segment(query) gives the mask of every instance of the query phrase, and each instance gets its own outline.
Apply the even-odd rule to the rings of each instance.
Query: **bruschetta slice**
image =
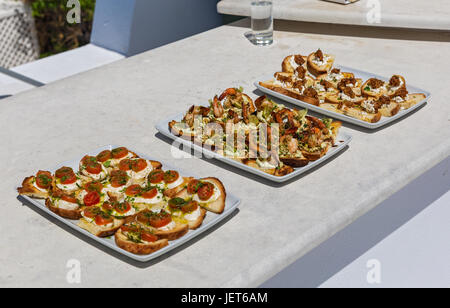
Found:
[[[193,230],[198,228],[202,224],[204,219],[206,215],[206,211],[204,208],[200,207],[197,201],[186,199],[180,197],[176,197],[169,200],[167,208],[171,215],[179,220],[183,221],[189,225],[189,229]],[[181,191],[179,194],[183,194]]]
[[[31,176],[24,179],[22,183],[22,186],[17,189],[19,194],[27,196],[33,198],[42,199],[46,199],[49,195],[49,190],[51,189],[53,178],[49,171],[45,171],[39,170],[35,176]]]
[[[327,73],[331,70],[332,66],[333,66],[335,57],[333,55],[329,54],[324,54],[319,48],[317,51],[310,54],[307,58],[307,68],[309,72],[310,73],[314,76],[316,77]]]
[[[61,193],[66,194],[70,194],[78,190],[83,186],[86,181],[91,181],[91,179],[75,173],[72,168],[64,166],[55,171],[55,174],[53,178],[52,186],[52,190],[54,194]]]
[[[197,133],[186,123],[182,122],[178,122],[174,120],[168,123],[170,132],[176,136],[180,137],[184,139],[194,141],[195,137],[196,139]]]
[[[387,87],[387,91],[386,95],[391,96],[393,96],[399,89],[404,88],[406,89],[406,82],[404,77],[400,75],[394,75],[390,78],[389,82],[386,87]]]
[[[408,109],[420,102],[424,100],[426,97],[426,95],[422,93],[410,93],[412,94],[407,94],[406,97],[396,96],[395,96],[391,99],[399,104],[401,109]]]
[[[324,80],[330,83],[333,87],[337,89],[338,88],[338,84],[342,79],[353,78],[355,77],[353,73],[347,72],[341,72],[341,70],[337,68],[333,68],[328,73],[317,76],[317,80],[319,81]]]
[[[119,147],[111,150],[111,154],[112,158],[111,159],[108,167],[110,167],[114,168],[118,167],[121,160],[126,159],[138,158],[137,154],[129,150],[125,147]]]
[[[73,220],[77,220],[81,218],[81,208],[77,200],[73,194],[71,195],[61,195],[57,197],[55,196],[51,196],[46,199],[45,203],[48,209],[49,209],[56,214],[64,218]]]
[[[125,196],[125,189],[132,184],[131,179],[128,175],[126,171],[118,170],[112,170],[109,175],[109,179],[104,183],[103,191],[107,193],[110,199],[122,200]]]
[[[209,211],[219,214],[223,212],[225,207],[226,194],[226,190],[221,181],[216,178],[212,177],[204,178],[198,180],[194,179],[189,182],[186,189],[176,196],[184,199],[188,199],[190,198],[198,203],[202,207]]]
[[[271,162],[267,160],[247,159],[242,159],[241,162],[242,163],[250,167],[254,168],[271,175],[278,176],[283,176],[293,172],[294,171],[293,167],[286,165],[282,163],[278,163],[276,166],[270,163]]]
[[[98,162],[96,157],[92,156],[86,155],[81,160],[79,164],[79,170],[82,175],[89,178],[90,179],[99,181],[105,179],[107,176],[107,172],[106,168],[102,164]]]
[[[154,234],[151,230],[136,222],[133,222],[122,225],[115,234],[115,241],[117,246],[125,250],[134,254],[141,255],[147,255],[155,252],[168,245],[168,240],[159,238],[158,236]]]
[[[163,178],[165,185],[164,195],[170,198],[174,197],[174,196],[186,187],[190,180],[194,179],[190,177],[182,177],[177,171],[173,170],[169,170],[164,172]]]
[[[146,210],[139,213],[136,218],[138,222],[142,223],[152,231],[156,235],[160,238],[166,239],[170,241],[175,240],[183,236],[187,233],[189,229],[189,225],[186,223],[178,221],[172,218],[172,215],[164,209],[159,211]]]
[[[387,84],[385,81],[375,78],[369,78],[361,87],[361,92],[363,96],[372,97],[379,97],[386,94],[387,92]]]
[[[302,67],[306,69],[306,67],[307,57],[299,54],[295,55],[290,55],[284,58],[284,59],[282,63],[282,72],[290,73],[294,73],[296,71],[298,67]]]
[[[125,200],[134,206],[139,210],[146,207],[151,207],[165,201],[162,190],[156,187],[147,185],[148,186],[141,186],[137,184],[132,184],[134,185],[128,186],[125,190],[125,196],[126,194]]]
[[[124,224],[125,220],[115,218],[104,211],[99,207],[85,207],[81,212],[82,217],[79,221],[77,225],[82,228],[86,230],[92,234],[99,237],[107,237],[112,235]]]
[[[364,99],[365,98],[361,96],[357,96],[356,92],[355,94],[352,88],[348,87],[347,87],[342,91],[337,93],[335,92],[326,93],[325,100],[326,103],[335,104],[339,104],[343,102],[349,102],[353,104],[360,104]]]

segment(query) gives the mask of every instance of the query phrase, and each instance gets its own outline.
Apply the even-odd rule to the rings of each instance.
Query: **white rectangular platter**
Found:
[[[259,82],[273,79],[273,75],[268,75],[254,82],[254,84],[260,91],[298,106],[300,106],[321,114],[337,119],[354,124],[355,125],[371,129],[375,129],[397,120],[419,108],[427,102],[431,97],[430,92],[424,90],[407,84],[407,90],[411,93],[423,93],[427,96],[425,99],[408,109],[404,110],[400,110],[397,114],[391,117],[382,117],[377,123],[371,123],[331,111],[325,109],[302,101],[268,89],[260,85]],[[354,74],[356,78],[360,78],[364,81],[370,78],[377,78],[385,81],[389,81],[389,78],[382,76],[339,65],[335,65],[334,67],[339,68],[345,72],[350,72]]]
[[[214,158],[225,163],[244,170],[274,182],[280,183],[285,182],[314,168],[332,157],[338,153],[346,147],[353,137],[345,133],[339,132],[336,142],[336,146],[331,148],[323,157],[315,161],[311,162],[307,165],[299,168],[295,168],[293,172],[284,176],[274,176],[257,169],[248,166],[240,162],[224,156],[203,147],[188,140],[176,136],[169,131],[168,123],[173,120],[179,121],[183,118],[183,114],[181,113],[160,122],[156,125],[156,129],[163,135],[176,141],[190,148],[192,148],[196,151],[204,154],[208,157]]]
[[[227,192],[226,202],[224,212],[221,214],[216,214],[208,211],[202,225],[197,230],[190,230],[185,236],[173,241],[169,241],[169,245],[149,255],[139,255],[133,254],[118,247],[115,242],[114,236],[107,238],[100,238],[77,226],[78,220],[71,220],[63,218],[54,213],[47,208],[44,200],[34,199],[24,196],[19,197],[31,205],[36,207],[73,229],[105,246],[110,248],[130,258],[140,262],[146,262],[156,258],[180,246],[209,229],[223,220],[235,211],[240,203],[240,199],[233,195]],[[52,173],[59,168],[63,166],[71,167],[75,170],[78,170],[79,161],[86,154],[95,156],[100,152],[104,150],[117,148],[117,146],[109,145],[97,149],[79,156],[80,158],[62,163],[51,170]],[[163,170],[177,170],[182,177],[195,176],[178,168],[160,161],[163,165]],[[150,156],[136,152],[129,148],[129,149],[137,154],[141,157],[150,160],[158,160]]]

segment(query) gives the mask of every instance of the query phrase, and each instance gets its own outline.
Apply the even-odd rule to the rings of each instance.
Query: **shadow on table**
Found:
[[[275,187],[282,187],[308,175],[318,169],[332,162],[341,155],[348,150],[349,146],[347,145],[332,157],[322,162],[316,166],[309,170],[304,173],[298,175],[282,183],[273,182],[258,175],[249,172],[221,161],[214,158],[208,158],[203,155],[200,159],[206,161],[229,171],[237,174],[241,176],[268,186]],[[154,136],[172,146],[173,139],[169,138],[158,132]],[[192,151],[196,151],[194,149],[188,146],[183,146],[181,150],[191,155],[192,155]]]
[[[360,217],[355,221],[298,259],[264,283],[259,287],[266,288],[277,288],[281,287],[296,288],[306,287],[311,288],[319,287],[326,281],[369,250],[426,208],[450,189],[450,156],[425,173]],[[366,277],[366,272],[362,272],[362,277]]]
[[[400,40],[416,40],[423,41],[446,42],[450,42],[450,31],[440,30],[415,29],[405,28],[378,27],[358,25],[333,24],[283,20],[274,20],[274,30],[276,31],[291,32],[303,34],[312,34],[332,36],[338,36],[359,37],[385,39]],[[227,25],[228,26],[251,29],[251,27],[249,18],[245,18]]]
[[[342,126],[365,133],[371,134],[376,133],[393,125],[411,116],[426,106],[429,102],[425,102],[424,104],[406,114],[395,120],[380,127],[373,129],[363,127],[337,119],[337,121],[342,121]],[[302,109],[303,107],[299,106],[272,96],[269,94],[264,93],[258,89],[255,89],[252,93],[258,96],[265,95],[269,97],[276,102],[284,105],[290,108],[298,108]],[[308,114],[319,118],[328,117],[319,113],[309,110]]]
[[[183,244],[164,254],[152,260],[145,262],[140,262],[130,258],[106,246],[83,234],[68,226],[59,220],[50,215],[44,211],[33,205],[21,196],[16,197],[21,202],[23,206],[26,206],[51,222],[85,242],[120,260],[138,268],[146,268],[158,263],[201,240],[222,226],[239,213],[239,209],[238,208],[220,222]]]

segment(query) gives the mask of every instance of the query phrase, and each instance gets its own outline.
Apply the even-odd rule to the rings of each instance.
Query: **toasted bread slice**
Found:
[[[314,151],[310,151],[302,149],[301,151],[304,157],[309,160],[312,161],[318,160],[319,159],[325,155],[327,153],[330,146],[331,145],[327,143],[326,146],[321,148]]]
[[[45,200],[45,204],[47,207],[49,209],[56,214],[62,217],[73,220],[77,220],[81,218],[81,209],[79,206],[75,209],[65,209],[57,206],[51,199],[52,198],[48,198]]]
[[[34,185],[35,181],[35,176],[31,176],[24,179],[21,187],[17,188],[17,190],[20,195],[24,195],[33,198],[41,199],[45,199],[49,197],[49,192],[50,191],[39,188]]]
[[[226,199],[226,191],[224,186],[222,182],[218,179],[214,177],[209,177],[207,178],[203,178],[199,180],[202,181],[206,181],[210,182],[217,188],[220,193],[219,197],[214,201],[212,202],[204,202],[206,203],[199,202],[199,204],[207,210],[215,213],[220,214],[224,211]]]
[[[293,167],[292,167],[288,165],[284,165],[279,167],[269,168],[264,168],[260,167],[258,163],[257,164],[256,159],[240,159],[239,161],[244,164],[248,166],[259,170],[271,175],[278,176],[283,176],[293,172],[294,171]]]
[[[154,234],[163,239],[168,239],[166,240],[172,241],[182,237],[183,236],[189,231],[189,224],[183,222],[177,221],[174,220],[175,224],[175,227],[169,230],[162,230],[154,228],[153,229]]]
[[[317,54],[320,50],[317,51],[312,53],[307,57],[307,68],[310,73],[314,76],[316,76],[316,77],[321,75],[326,74],[330,71],[334,63],[335,58],[333,55],[327,54],[323,54],[323,61],[320,60],[317,56]]]
[[[295,168],[306,166],[309,162],[310,160],[303,156],[301,157],[292,157],[287,156],[283,157],[280,157],[280,159],[283,163],[292,167]]]
[[[192,131],[185,130],[177,126],[181,125],[186,126],[184,127],[188,128],[187,124],[173,120],[172,121],[168,123],[170,132],[176,136],[181,137],[181,138],[193,141],[195,139],[196,135],[196,133]]]
[[[373,80],[379,80],[375,78],[370,78],[366,82],[365,81],[361,87],[361,93],[363,96],[370,97],[379,97],[386,94],[387,90],[387,83],[383,81],[382,85],[376,88],[374,88],[369,85],[372,79]]]
[[[404,77],[400,75],[393,75],[391,78],[390,82],[387,85],[387,91],[386,95],[390,96],[394,95],[397,90],[401,88],[406,88],[406,82]],[[391,82],[393,78],[397,78],[400,84],[396,86],[391,85]]]
[[[203,222],[204,219],[206,215],[206,210],[203,208],[199,206],[196,210],[190,213],[184,213],[181,211],[175,211],[168,207],[169,211],[172,213],[172,217],[178,221],[182,223],[186,223],[189,225],[189,229],[193,230],[198,228]],[[185,190],[179,192],[176,197],[181,198],[187,200],[188,200],[192,197],[187,193],[187,189],[183,189]],[[193,213],[198,211],[198,216],[193,215]]]
[[[306,64],[307,58],[306,56],[298,55],[290,55],[286,57],[285,57],[282,63],[282,72],[293,73],[295,72],[295,69],[299,66],[303,66],[306,70]],[[298,62],[304,62],[300,64]],[[297,62],[296,60],[295,56],[296,58],[297,56]]]
[[[386,117],[390,117],[395,115],[399,112],[400,108],[400,104],[394,101],[392,101],[388,104],[384,105],[378,110],[381,114],[382,116]]]
[[[345,78],[354,78],[354,74],[349,72],[344,72],[334,73],[331,71],[329,72],[318,76],[315,78],[319,81],[323,79],[331,83],[332,86],[337,89],[337,84],[338,86],[339,81]]]
[[[164,195],[170,198],[174,197],[176,195],[186,187],[186,186],[189,182],[190,181],[194,179],[193,177],[183,177],[183,182],[178,186],[171,189],[168,189],[164,191]]]
[[[351,98],[343,96],[345,94],[341,93],[328,93],[325,97],[325,102],[331,104],[339,104],[345,101],[345,100],[349,100],[351,102],[356,104],[360,104],[364,99],[364,97],[359,96],[355,96],[355,98]]]
[[[424,100],[426,97],[426,95],[422,93],[411,93],[413,94],[408,94],[405,99],[401,100],[398,101],[399,104],[401,109],[408,109],[420,102]],[[396,98],[394,97],[393,99],[395,100]]]
[[[140,255],[145,255],[150,254],[168,245],[168,239],[160,239],[154,242],[147,242],[137,243],[132,241],[124,234],[120,228],[115,234],[115,241],[117,246],[129,252]]]
[[[100,226],[92,222],[87,221],[85,218],[81,218],[78,223],[77,225],[82,228],[86,230],[92,234],[99,237],[107,237],[112,235],[116,233],[116,232],[125,222],[126,221],[122,219],[118,219],[114,218],[112,226]]]
[[[262,86],[271,90],[279,93],[310,104],[317,106],[319,106],[320,102],[319,98],[309,97],[304,95],[297,91],[293,89],[289,89],[278,86],[273,83],[273,81],[267,81],[258,83]]]
[[[381,118],[381,114],[380,112],[374,113],[369,113],[362,110],[358,108],[353,107],[351,108],[344,106],[341,107],[337,104],[324,103],[320,105],[322,106],[321,107],[327,110],[346,115],[367,122],[371,123],[375,123],[379,121]]]

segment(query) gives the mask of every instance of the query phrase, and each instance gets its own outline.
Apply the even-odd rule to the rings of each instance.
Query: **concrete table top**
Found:
[[[450,107],[447,96],[450,44],[446,42],[429,42],[318,35],[275,31],[275,44],[266,48],[252,46],[242,35],[247,29],[230,24],[139,55],[110,64],[0,101],[1,144],[0,165],[3,175],[0,185],[1,202],[0,229],[0,286],[70,286],[66,280],[68,260],[75,259],[81,262],[81,286],[213,287],[217,286],[240,287],[257,286],[362,215],[450,154]],[[284,56],[297,52],[306,53],[319,47],[337,56],[337,63],[384,75],[403,74],[408,82],[433,92],[433,100],[416,112],[394,124],[373,132],[346,125],[342,129],[355,137],[348,149],[334,159],[311,172],[284,185],[274,185],[217,162],[206,159],[191,158],[179,159],[172,157],[169,142],[158,135],[154,126],[159,120],[186,110],[191,104],[204,103],[215,94],[230,86],[242,86],[255,98],[253,81],[262,75],[279,69]],[[25,177],[40,169],[46,169],[103,145],[112,143],[124,145],[160,159],[201,176],[213,175],[223,180],[228,190],[242,199],[239,212],[218,228],[156,263],[142,265],[119,257],[108,250],[101,250],[83,237],[77,237],[19,202],[15,188]],[[417,61],[426,57],[430,61]],[[433,75],[425,75],[432,69]]]
[[[343,24],[366,26],[373,26],[426,29],[443,30],[450,30],[450,20],[448,17],[450,13],[450,2],[443,0],[428,1],[418,0],[361,0],[352,4],[346,5],[318,0],[273,0],[274,6],[273,15],[275,19],[312,22]],[[224,14],[243,16],[250,16],[250,4],[253,0],[221,0],[218,4],[218,12]],[[380,20],[376,18],[378,9]]]

